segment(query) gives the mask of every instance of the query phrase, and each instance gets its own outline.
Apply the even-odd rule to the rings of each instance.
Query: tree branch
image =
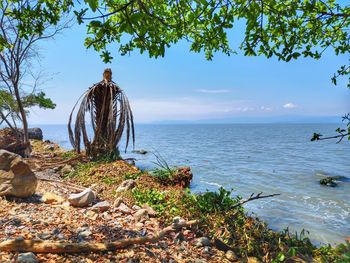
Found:
[[[263,192],[261,192],[259,193],[254,196],[254,193],[252,193],[248,199],[243,199],[238,203],[232,206],[231,208],[235,208],[242,205],[246,203],[254,200],[268,198],[276,196],[278,196],[281,194],[273,194],[267,195],[263,195],[262,196]]]

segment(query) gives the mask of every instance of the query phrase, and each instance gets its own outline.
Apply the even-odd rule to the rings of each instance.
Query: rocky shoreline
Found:
[[[5,262],[197,262],[343,262],[350,250],[349,243],[339,248],[326,247],[316,248],[308,240],[294,237],[288,233],[273,232],[260,220],[246,216],[243,207],[231,208],[238,200],[231,198],[229,192],[220,189],[220,193],[206,193],[201,196],[195,196],[186,190],[192,176],[188,168],[174,169],[170,176],[143,172],[124,161],[101,161],[91,162],[82,155],[64,151],[55,143],[38,141],[32,141],[33,152],[31,157],[24,160],[37,177],[37,185],[35,194],[25,198],[3,196],[0,200],[0,261]],[[59,253],[42,252],[5,251],[1,246],[4,242],[22,244],[27,240],[31,240],[33,244],[65,244],[78,246],[85,253],[68,253],[64,249]],[[130,242],[130,240],[146,240],[145,244],[137,243],[113,250],[111,244],[115,242]],[[109,244],[109,248],[99,252],[92,249],[97,244]],[[150,240],[169,227],[171,231],[157,240]],[[179,222],[183,222],[182,228],[174,228]],[[91,249],[83,250],[85,244]],[[196,222],[189,225],[184,222]]]

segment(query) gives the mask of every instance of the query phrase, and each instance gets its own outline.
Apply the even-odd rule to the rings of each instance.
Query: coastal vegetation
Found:
[[[229,191],[221,188],[216,192],[206,192],[199,194],[194,194],[181,184],[170,184],[161,180],[150,171],[141,171],[136,167],[121,160],[115,161],[99,160],[92,162],[82,155],[79,162],[75,162],[77,155],[66,158],[72,154],[57,148],[48,151],[45,142],[35,142],[33,150],[36,156],[27,160],[33,168],[35,162],[42,162],[51,157],[48,153],[58,156],[52,167],[62,171],[60,188],[71,187],[90,187],[97,193],[100,200],[105,200],[119,209],[124,206],[129,207],[143,207],[148,206],[154,210],[153,214],[162,228],[172,223],[175,217],[190,222],[196,222],[189,228],[175,238],[166,239],[170,250],[174,245],[180,247],[183,242],[201,251],[201,255],[195,254],[199,258],[217,258],[212,262],[343,262],[347,262],[350,258],[350,242],[340,244],[336,247],[328,246],[317,247],[312,244],[307,236],[307,232],[295,233],[290,233],[288,229],[280,232],[273,231],[262,221],[255,217],[248,216],[242,204],[245,199],[235,195],[233,190]],[[131,180],[134,182],[133,186],[120,192],[120,186]],[[165,250],[156,252],[151,244],[145,246],[161,257]],[[127,246],[126,251],[138,250],[142,245]],[[205,245],[195,245],[204,237],[210,242]],[[140,260],[151,260],[136,253],[133,258]],[[106,256],[105,253],[94,253],[94,257],[102,259]],[[62,167],[68,164],[71,159],[72,169],[66,170]],[[39,254],[42,258],[50,259],[51,254]],[[94,239],[89,239],[92,248],[93,242],[99,242],[94,235]],[[106,213],[113,215],[113,209],[109,207]],[[102,216],[102,212],[90,213],[94,216]],[[4,199],[1,204],[4,209],[7,203]],[[68,242],[68,240],[61,240],[53,244]],[[47,191],[45,184],[41,191]],[[122,256],[125,250],[117,253]],[[188,236],[190,230],[194,236]],[[208,253],[206,246],[211,248]],[[159,174],[162,168],[157,168]],[[9,198],[7,202],[14,202]],[[44,171],[43,167],[37,167]],[[187,180],[187,174],[183,176]],[[172,167],[173,171],[178,169]]]

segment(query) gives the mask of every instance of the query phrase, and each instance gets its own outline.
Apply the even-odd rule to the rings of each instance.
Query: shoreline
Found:
[[[311,258],[317,262],[322,262],[323,257],[334,262],[350,250],[350,243],[345,248],[343,254],[334,248],[327,246],[318,248],[310,243],[307,237],[303,236],[295,237],[288,232],[282,233],[270,230],[266,224],[258,219],[246,215],[247,211],[241,206],[235,209],[229,208],[240,199],[230,197],[230,192],[222,189],[218,194],[207,192],[200,196],[194,195],[184,188],[174,183],[172,176],[165,176],[161,170],[157,177],[148,172],[141,171],[135,166],[123,164],[121,161],[109,162],[105,160],[97,162],[90,162],[86,161],[76,162],[71,166],[72,170],[67,173],[62,173],[61,180],[85,187],[92,187],[101,200],[106,200],[112,203],[118,198],[122,198],[127,207],[141,206],[147,203],[157,212],[156,218],[161,226],[165,226],[171,222],[174,217],[179,216],[187,220],[201,220],[194,231],[196,238],[203,236],[208,237],[212,243],[211,254],[221,258],[218,262],[223,262],[228,259],[226,253],[232,250],[235,260],[228,260],[234,262],[295,262],[300,259],[307,263]],[[36,163],[42,163],[53,158],[64,160],[73,160],[77,155],[71,151],[64,151],[57,146],[45,149],[45,142],[38,141],[34,145],[34,152],[37,156],[37,161],[31,158],[27,160],[34,168]],[[126,180],[136,180],[136,188],[120,193],[116,191],[118,186]],[[188,243],[195,247],[193,243],[195,238]],[[41,170],[42,166],[35,166]],[[123,173],[119,169],[126,169]]]

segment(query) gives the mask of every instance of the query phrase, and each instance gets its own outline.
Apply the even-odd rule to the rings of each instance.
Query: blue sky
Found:
[[[71,109],[78,98],[91,85],[101,80],[104,68],[109,67],[113,69],[113,80],[118,83],[128,95],[137,123],[149,123],[167,120],[221,120],[229,122],[239,118],[241,120],[271,120],[295,117],[299,118],[304,117],[340,116],[350,111],[350,91],[346,87],[346,79],[340,80],[338,86],[332,86],[330,79],[339,66],[348,62],[346,57],[336,57],[329,51],[321,60],[303,59],[287,63],[261,57],[245,57],[241,54],[229,56],[217,53],[212,61],[206,61],[203,54],[190,53],[187,43],[183,42],[167,50],[164,58],[150,59],[147,54],[140,55],[137,51],[123,57],[114,52],[114,61],[110,64],[104,64],[97,53],[84,48],[85,26],[74,26],[59,35],[53,40],[40,44],[41,67],[50,79],[42,88],[57,105],[56,110],[46,110],[34,109],[29,118],[31,124],[43,124],[66,123]],[[238,43],[234,36],[230,36],[232,44]]]

